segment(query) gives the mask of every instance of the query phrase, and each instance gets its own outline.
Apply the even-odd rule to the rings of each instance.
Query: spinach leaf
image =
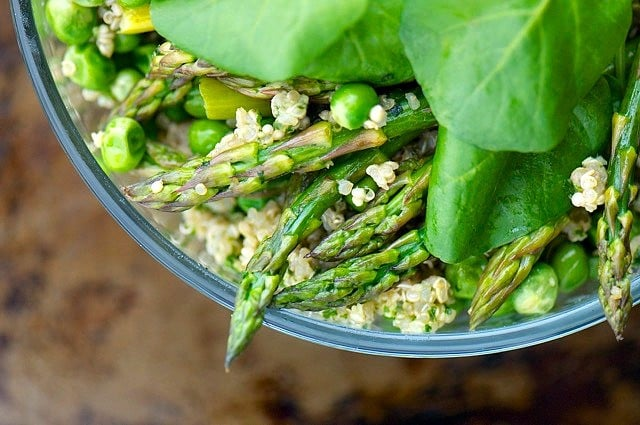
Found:
[[[283,80],[297,75],[303,67],[342,37],[345,31],[354,25],[366,11],[368,0],[297,0],[293,2],[288,0],[190,0],[186,2],[181,0],[151,0],[151,17],[157,32],[177,46],[226,70],[237,74],[248,75],[267,81]]]
[[[476,0],[469,2],[456,2],[448,0],[406,0],[402,19],[401,34],[409,60],[439,123],[448,129],[449,137],[490,150],[507,150],[525,152],[541,152],[552,148],[563,138],[573,108],[594,84],[623,41],[630,23],[631,5],[630,0]]]
[[[310,64],[302,73],[307,76],[337,82],[348,82],[356,80],[363,80],[380,85],[392,85],[413,79],[413,72],[410,64],[404,53],[404,49],[399,37],[400,19],[404,4],[404,0],[386,0],[384,1],[371,1],[366,12],[356,25],[345,32],[344,36]]]
[[[296,0],[245,0],[240,3],[234,0],[191,0],[187,3],[177,0],[151,0],[151,15],[156,31],[179,47],[224,69],[240,75],[248,75],[267,81],[282,80],[301,75],[338,82],[365,81],[377,84],[393,84],[412,79],[413,73],[399,37],[400,18],[404,0],[377,1],[373,0]]]
[[[440,128],[427,202],[427,215],[426,219],[427,239],[426,244],[431,253],[446,262],[456,263],[472,255],[478,255],[509,242],[540,227],[547,222],[565,213],[571,208],[570,197],[573,189],[569,179],[571,172],[586,157],[600,152],[606,144],[610,133],[612,108],[609,87],[602,78],[573,111],[565,138],[554,150],[541,153],[527,153],[487,151],[453,138],[447,128]]]

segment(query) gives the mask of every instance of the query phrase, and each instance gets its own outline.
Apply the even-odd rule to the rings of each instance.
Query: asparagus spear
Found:
[[[425,195],[429,180],[431,169],[431,159],[414,170],[410,170],[399,176],[391,187],[378,198],[375,204],[361,213],[352,217],[327,237],[312,251],[310,255],[323,261],[330,261],[343,260],[367,254],[375,251],[388,241],[390,237],[409,221],[424,211]]]
[[[180,82],[187,81],[199,76],[214,77],[227,86],[247,96],[263,99],[270,99],[283,90],[295,90],[302,94],[308,95],[315,102],[328,102],[330,94],[336,87],[335,83],[302,77],[293,78],[289,80],[276,82],[265,82],[248,77],[244,77],[233,75],[214,66],[205,61],[177,48],[169,42],[164,42],[158,48],[156,54],[152,61],[152,65],[149,77],[153,79],[172,78],[174,86]]]
[[[119,116],[123,116],[135,119],[138,121],[143,121],[153,117],[162,106],[171,106],[176,104],[185,97],[192,87],[192,81],[181,81],[179,85],[172,87],[171,82],[165,79],[158,79],[142,78],[131,91],[125,100],[116,108],[111,112],[111,117]]]
[[[600,284],[598,294],[607,319],[617,339],[622,340],[622,333],[628,319],[632,304],[630,292],[630,281],[629,270],[632,260],[632,253],[630,247],[630,232],[633,222],[633,214],[629,207],[637,194],[638,188],[634,181],[635,166],[640,135],[640,50],[637,50],[632,64],[624,97],[619,112],[614,113],[611,162],[608,168],[608,185],[604,194],[604,213],[597,226],[597,235],[599,258],[599,278]]]
[[[527,234],[500,248],[493,253],[479,280],[477,289],[469,309],[470,321],[470,329],[474,329],[490,317],[527,276],[547,245],[559,234],[569,220],[564,216],[528,234]]]
[[[282,212],[279,223],[272,236],[264,240],[258,247],[248,265],[236,295],[235,306],[231,319],[225,364],[227,368],[236,356],[242,352],[262,323],[265,310],[269,304],[281,280],[281,275],[285,271],[287,257],[300,241],[320,226],[322,214],[342,197],[338,191],[338,181],[343,179],[358,180],[364,176],[366,168],[371,164],[384,162],[395,152],[415,137],[416,133],[409,133],[403,136],[392,139],[380,148],[354,153],[326,171],[291,201],[290,206]],[[434,120],[431,125],[436,125]]]
[[[147,76],[139,81],[124,101],[112,112],[112,116],[126,116],[140,121],[148,119],[156,114],[160,108],[175,105],[191,90],[193,78],[204,76],[214,77],[228,74],[208,64],[183,51],[173,48],[170,43],[163,43],[157,48],[151,63],[151,68]]]
[[[249,194],[264,187],[266,181],[294,171],[301,172],[317,171],[330,165],[333,159],[352,152],[381,145],[387,139],[407,134],[411,136],[435,125],[435,120],[422,95],[418,96],[420,89],[413,89],[420,102],[418,110],[410,107],[403,92],[396,92],[389,97],[397,104],[388,113],[386,126],[381,130],[342,130],[334,134],[327,122],[320,122],[287,140],[265,147],[256,142],[246,143],[221,152],[213,157],[198,157],[190,160],[182,167],[126,187],[122,190],[129,199],[146,207],[166,211],[181,211],[213,199]]]
[[[246,195],[262,189],[267,181],[294,171],[308,171],[321,169],[330,165],[332,159],[354,151],[379,146],[387,140],[384,133],[378,130],[364,130],[349,132],[341,132],[333,136],[330,123],[320,122],[284,141],[270,146],[263,147],[257,142],[246,143],[220,152],[212,157],[196,157],[178,168],[123,188],[125,195],[131,200],[147,207],[164,211],[181,211],[214,199],[231,196]]]
[[[400,280],[404,274],[408,273],[415,267],[428,259],[430,255],[423,246],[424,229],[408,232],[380,251],[360,257],[353,258],[344,262],[301,283],[286,288],[274,296],[273,306],[283,308],[295,308],[303,310],[322,310],[328,308],[346,306],[370,300],[388,289]]]

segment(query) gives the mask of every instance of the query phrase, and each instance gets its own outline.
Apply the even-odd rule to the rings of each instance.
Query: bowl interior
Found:
[[[150,254],[185,282],[208,297],[227,308],[232,308],[235,290],[233,275],[222,270],[209,270],[194,259],[198,257],[197,248],[175,244],[172,237],[177,225],[176,217],[172,214],[152,212],[134,207],[122,195],[119,189],[120,181],[104,173],[90,151],[86,142],[105,111],[98,111],[83,101],[78,89],[64,81],[60,73],[60,59],[63,49],[48,30],[44,20],[44,0],[27,1],[11,0],[13,19],[21,50],[35,89],[52,127],[67,155],[86,184],[117,222]],[[540,317],[509,316],[490,320],[478,330],[469,333],[464,317],[433,334],[405,335],[394,332],[354,329],[310,318],[290,311],[270,310],[266,312],[265,325],[287,334],[324,345],[359,352],[392,356],[415,357],[452,357],[485,354],[525,347],[565,336],[603,321],[604,317],[593,284],[579,293],[563,297],[552,312]],[[636,278],[631,285],[635,303],[640,299],[640,279]]]

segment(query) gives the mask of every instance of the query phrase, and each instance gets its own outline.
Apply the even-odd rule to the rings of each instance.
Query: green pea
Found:
[[[48,0],[45,7],[45,13],[46,19],[56,37],[65,44],[72,45],[85,43],[93,36],[93,28],[97,23],[97,15],[95,9],[90,8],[79,5],[70,0]]]
[[[110,170],[116,172],[125,172],[133,170],[139,163],[145,154],[145,144],[146,140],[145,133],[141,125],[133,119],[126,117],[116,117],[111,120],[105,128],[102,139],[101,150],[102,158],[106,167]]]
[[[196,84],[187,94],[185,98],[184,104],[184,108],[187,113],[195,118],[203,119],[207,117],[205,107],[205,103],[203,98]]]
[[[209,153],[222,138],[232,130],[223,122],[203,119],[201,120],[196,120],[190,125],[188,135],[189,146],[193,153],[203,155]]]
[[[586,282],[589,277],[589,258],[583,246],[580,243],[566,242],[556,248],[553,253],[550,263],[557,275],[559,284],[560,291],[565,292],[569,292],[574,290]]]
[[[151,66],[151,62],[156,49],[156,46],[152,44],[146,44],[137,47],[132,51],[133,59],[133,63],[136,68],[141,72],[146,75],[149,71]]]
[[[132,68],[127,68],[119,71],[114,80],[111,86],[111,95],[119,102],[124,101],[133,88],[143,76],[140,72]]]
[[[121,34],[117,33],[114,38],[114,53],[128,53],[132,51],[139,46],[141,38],[138,34]]]
[[[454,296],[457,298],[472,299],[476,291],[479,279],[488,261],[482,256],[477,257],[471,257],[459,263],[447,265],[445,269],[445,277],[450,282]]]
[[[267,203],[268,203],[269,199],[265,198],[256,198],[238,197],[237,200],[237,205],[243,212],[248,213],[249,209],[254,208],[259,211],[264,208]]]
[[[513,296],[509,296],[494,313],[491,317],[500,317],[513,313],[515,310],[513,299]]]
[[[63,72],[66,68],[65,75],[75,83],[85,88],[98,91],[107,91],[116,76],[116,69],[114,63],[108,58],[102,55],[94,44],[85,44],[83,45],[73,45],[68,47],[63,58]]]
[[[104,4],[104,0],[71,0],[75,3],[81,6],[88,7],[96,7],[100,6]]]
[[[360,128],[368,118],[370,110],[378,103],[378,98],[374,89],[370,85],[359,83],[349,83],[341,86],[335,91],[331,98],[330,105],[331,112],[334,119],[339,125],[348,129],[353,129]]]
[[[147,4],[151,1],[149,0],[118,0],[118,3],[122,6],[126,8],[133,8],[142,6]]]
[[[545,263],[540,262],[535,264],[527,278],[513,291],[512,298],[515,311],[521,314],[527,315],[531,315],[547,313],[554,307],[558,294],[558,279],[554,270],[551,266]]]

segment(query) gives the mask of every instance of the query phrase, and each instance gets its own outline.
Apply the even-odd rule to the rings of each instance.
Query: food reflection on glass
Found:
[[[51,30],[66,47],[59,66],[63,75],[82,89],[83,98],[105,111],[103,123],[92,132],[91,148],[105,171],[137,179],[121,188],[127,198],[140,207],[178,213],[181,223],[176,239],[200,241],[209,266],[224,267],[238,273],[238,287],[228,343],[226,366],[244,349],[260,326],[267,308],[289,308],[318,318],[358,327],[384,326],[406,333],[434,332],[467,313],[471,331],[492,317],[508,315],[543,315],[553,310],[557,299],[593,283],[615,336],[620,339],[631,308],[630,278],[638,237],[635,169],[639,135],[640,73],[636,24],[630,0],[595,1],[488,0],[459,3],[442,0],[345,1],[225,0],[46,0],[46,19]]]

